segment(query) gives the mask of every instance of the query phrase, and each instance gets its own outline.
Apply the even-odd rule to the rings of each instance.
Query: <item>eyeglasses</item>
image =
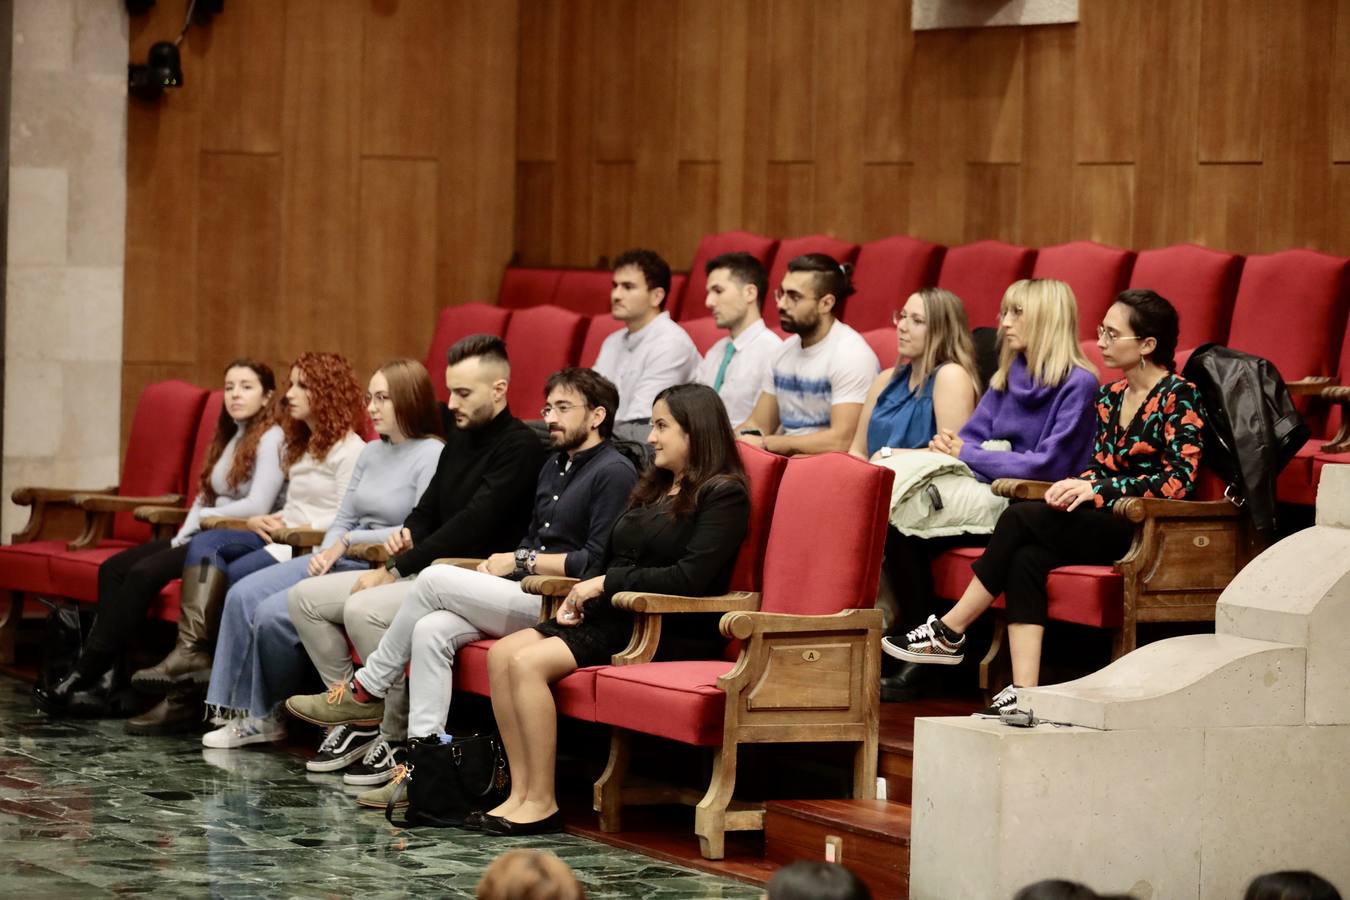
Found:
[[[913,326],[922,326],[927,322],[922,316],[910,314],[903,311],[894,311],[892,315],[892,321],[894,326],[898,326],[903,321],[907,321]]]
[[[1103,342],[1106,346],[1110,346],[1117,341],[1133,340],[1138,341],[1146,338],[1138,336],[1133,336],[1119,335],[1104,326],[1098,326],[1097,331],[1098,339]]]
[[[560,402],[556,404],[547,404],[541,408],[541,418],[547,419],[551,414],[555,413],[560,417],[565,415],[574,409],[584,409],[589,408],[589,404],[577,404],[565,402]]]
[[[365,393],[365,402],[368,407],[373,403],[381,405],[390,401],[392,396],[388,393],[384,391],[372,393]]]

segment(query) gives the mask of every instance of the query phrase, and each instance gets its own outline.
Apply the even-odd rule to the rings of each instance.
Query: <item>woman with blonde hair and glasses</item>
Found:
[[[971,418],[959,430],[939,427],[928,448],[961,459],[980,482],[988,483],[1001,477],[1054,481],[1081,470],[1086,463],[1095,427],[1093,403],[1097,387],[1096,371],[1083,353],[1078,338],[1078,305],[1069,285],[1051,278],[1015,281],[1007,290],[1001,302],[998,333],[999,365]],[[921,624],[933,607],[931,561],[936,555],[952,547],[986,544],[987,533],[927,539],[902,534],[893,528],[888,531],[887,570],[896,596],[898,612],[893,635],[925,627]],[[912,663],[903,666],[897,675],[883,679],[882,694],[888,700],[913,699],[918,693],[922,669]],[[910,642],[888,635],[882,645],[893,657]]]
[[[924,448],[940,429],[959,430],[970,416],[980,395],[980,379],[975,365],[973,344],[964,307],[957,295],[940,288],[925,288],[911,295],[894,317],[899,355],[903,363],[883,371],[875,378],[865,401],[850,453],[860,458],[873,460],[890,456],[893,450]]]

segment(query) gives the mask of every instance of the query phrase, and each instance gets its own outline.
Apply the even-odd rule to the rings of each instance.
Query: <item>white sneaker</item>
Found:
[[[1015,711],[1017,699],[1016,692],[1017,688],[1012,685],[1008,685],[999,692],[993,699],[989,707],[979,712],[971,714],[976,717],[998,719],[1011,712]]]
[[[274,715],[264,717],[248,717],[231,720],[222,727],[204,734],[202,738],[203,747],[215,749],[232,749],[252,744],[276,742],[286,738],[286,726]]]

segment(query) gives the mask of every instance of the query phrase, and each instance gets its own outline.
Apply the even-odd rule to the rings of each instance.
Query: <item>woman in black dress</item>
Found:
[[[628,643],[632,630],[632,615],[612,607],[608,599],[617,592],[640,590],[655,593],[698,596],[724,592],[748,526],[749,504],[746,480],[721,398],[707,386],[690,384],[668,388],[655,399],[649,443],[655,452],[653,464],[634,489],[628,509],[613,528],[606,563],[590,571],[569,593],[554,619],[501,639],[489,651],[489,673],[493,708],[510,764],[512,787],[508,800],[483,815],[482,829],[489,833],[515,835],[561,831],[563,822],[555,799],[556,711],[549,685],[580,667],[605,664]]]

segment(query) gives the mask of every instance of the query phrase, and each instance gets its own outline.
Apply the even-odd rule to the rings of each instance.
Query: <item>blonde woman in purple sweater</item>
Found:
[[[1002,299],[999,324],[999,366],[971,417],[958,433],[940,428],[928,448],[957,457],[968,465],[979,481],[989,483],[1001,477],[1054,481],[1082,471],[1088,460],[1096,427],[1094,401],[1098,386],[1096,371],[1083,353],[1078,340],[1078,306],[1069,285],[1054,279],[1030,279],[1012,283]],[[964,535],[951,538],[922,539],[888,528],[885,562],[899,608],[890,635],[882,643],[904,645],[903,634],[922,623],[933,610],[931,563],[935,556],[951,547],[986,544],[988,535]],[[898,674],[882,678],[883,700],[911,700],[921,692],[920,676],[933,668],[905,663]]]

